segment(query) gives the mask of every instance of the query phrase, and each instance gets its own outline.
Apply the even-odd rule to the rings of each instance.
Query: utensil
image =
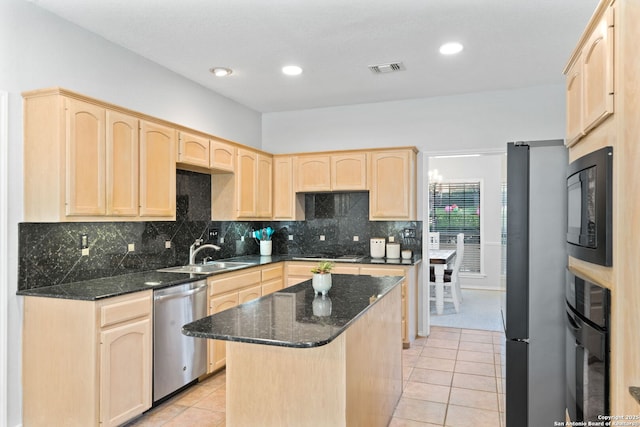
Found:
[[[267,230],[267,237],[270,241],[271,239],[272,234],[273,236],[274,231],[272,227],[268,226],[266,230]]]

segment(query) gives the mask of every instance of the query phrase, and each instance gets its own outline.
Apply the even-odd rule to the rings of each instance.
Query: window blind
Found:
[[[430,208],[429,231],[440,233],[440,249],[456,249],[456,237],[458,233],[464,233],[464,255],[460,272],[481,273],[481,251],[480,216],[481,212],[480,205],[480,182],[458,182],[454,183],[429,183]]]

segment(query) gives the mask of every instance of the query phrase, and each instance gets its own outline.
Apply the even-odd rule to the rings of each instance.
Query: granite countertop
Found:
[[[379,277],[332,274],[332,286],[326,297],[316,295],[309,280],[185,325],[182,330],[183,334],[194,337],[298,348],[307,348],[321,346],[330,342],[342,333],[376,301],[402,282],[402,277],[385,276]],[[377,297],[372,302],[370,297]]]
[[[98,300],[150,289],[159,289],[180,284],[204,279],[208,276],[228,273],[232,271],[223,271],[207,274],[171,273],[152,270],[145,272],[135,273],[63,284],[17,291],[16,295],[83,300]],[[247,268],[291,260],[292,255],[275,255],[269,256],[247,255],[228,259],[224,261],[239,261],[251,263]],[[422,261],[420,255],[415,255],[410,259],[374,259],[366,257],[353,264],[392,265],[414,265]],[[298,261],[302,262],[314,262],[312,261]],[[235,269],[234,272],[242,269]]]

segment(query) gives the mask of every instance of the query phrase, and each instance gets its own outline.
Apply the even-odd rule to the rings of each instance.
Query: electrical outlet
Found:
[[[294,236],[292,235],[288,235],[288,239],[289,241],[293,241],[294,240]]]
[[[134,252],[135,250],[135,244],[133,243],[129,243],[127,247],[128,247],[128,252]]]
[[[404,238],[415,238],[416,236],[416,230],[412,228],[406,228],[403,230],[403,234]]]
[[[219,244],[224,244],[224,239],[225,241],[224,237],[220,237],[219,240]]]
[[[389,236],[388,241],[391,243],[395,242],[395,237],[393,236]]]
[[[166,240],[168,241],[165,241],[165,247],[166,249],[170,249],[172,245],[172,242],[170,240]]]
[[[84,248],[82,249],[81,250],[81,256],[89,256],[89,248]]]
[[[215,228],[211,228],[213,229],[209,229],[209,241],[213,242],[214,244],[218,241],[219,237],[219,229]]]
[[[319,237],[320,241],[325,241],[325,235],[320,235]]]
[[[359,240],[359,236],[353,236],[353,240],[354,242],[358,242]]]
[[[81,234],[80,239],[80,249],[89,249],[88,236],[87,234]]]
[[[241,236],[241,240],[240,238],[241,242],[244,242],[245,238],[245,236]]]

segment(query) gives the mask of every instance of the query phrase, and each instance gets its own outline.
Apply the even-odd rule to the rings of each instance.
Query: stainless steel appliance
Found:
[[[181,333],[181,326],[207,316],[207,284],[205,280],[154,290],[153,353],[153,399],[154,403],[162,399],[206,373],[207,360],[207,345],[206,340],[186,336]]]
[[[610,291],[576,273],[567,270],[566,295],[566,404],[569,417],[572,422],[601,422],[601,416],[609,415],[609,384],[610,380],[609,365],[610,303]]]
[[[567,234],[568,250],[571,256],[593,263],[608,266],[612,266],[612,191],[613,147],[604,147],[577,159],[569,165],[567,176],[568,202],[567,222],[568,226]]]
[[[507,149],[507,243],[506,300],[502,302],[506,341],[505,379],[506,389],[506,427],[527,427],[550,426],[565,419],[564,391],[565,387],[564,320],[565,316],[564,297],[565,272],[567,259],[566,242],[566,189],[567,151],[561,140],[521,143],[509,143]]]

